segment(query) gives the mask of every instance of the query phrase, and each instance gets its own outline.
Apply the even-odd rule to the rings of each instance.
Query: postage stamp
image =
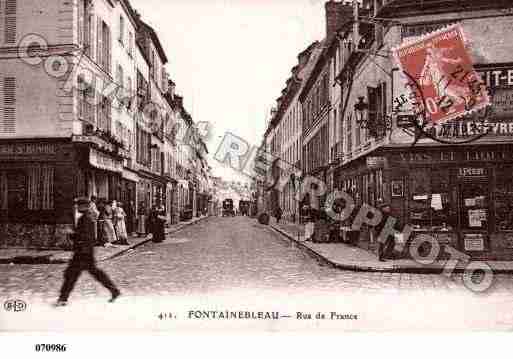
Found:
[[[483,81],[474,68],[470,57],[465,47],[465,37],[461,25],[455,24],[425,35],[407,41],[392,50],[393,55],[400,68],[416,84],[410,84],[412,93],[416,98],[414,106],[416,112],[425,114],[427,123],[438,124],[455,119],[486,107],[491,103]]]

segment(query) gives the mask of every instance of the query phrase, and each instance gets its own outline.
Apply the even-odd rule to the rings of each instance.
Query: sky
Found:
[[[207,121],[213,125],[213,135],[207,144],[210,152],[209,164],[213,167],[214,175],[230,180],[248,180],[244,176],[214,160],[213,156],[227,131],[245,139],[250,144],[258,146],[265,131],[270,112],[285,85],[291,69],[297,62],[297,55],[314,41],[323,39],[325,31],[324,0],[131,0],[132,6],[141,13],[142,19],[156,29],[169,61],[166,67],[177,88],[177,93],[183,96],[186,108],[196,122]]]

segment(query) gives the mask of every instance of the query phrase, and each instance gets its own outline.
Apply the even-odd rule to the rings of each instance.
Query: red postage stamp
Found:
[[[464,34],[460,25],[456,24],[414,39],[391,50],[399,66],[409,80],[408,86],[410,87],[415,110],[424,115],[427,122],[434,124],[448,121],[488,106],[490,102],[484,83],[473,67],[470,57],[466,50]]]

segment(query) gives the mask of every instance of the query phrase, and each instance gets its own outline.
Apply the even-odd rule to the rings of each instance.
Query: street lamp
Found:
[[[369,111],[369,104],[365,102],[363,95],[358,97],[358,102],[354,105],[356,121],[360,128],[367,129],[369,132],[370,136],[378,138],[379,137],[392,129],[392,121],[390,117],[385,114],[382,114],[377,111]]]
[[[355,112],[356,122],[360,127],[361,128],[368,128],[369,126],[368,116],[367,111],[369,107],[368,103],[366,103],[363,96],[359,96],[358,98],[358,102],[354,105]]]

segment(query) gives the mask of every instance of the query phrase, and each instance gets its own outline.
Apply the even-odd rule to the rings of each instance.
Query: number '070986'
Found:
[[[66,344],[36,344],[35,347],[35,351],[38,352],[65,352],[67,348]]]

